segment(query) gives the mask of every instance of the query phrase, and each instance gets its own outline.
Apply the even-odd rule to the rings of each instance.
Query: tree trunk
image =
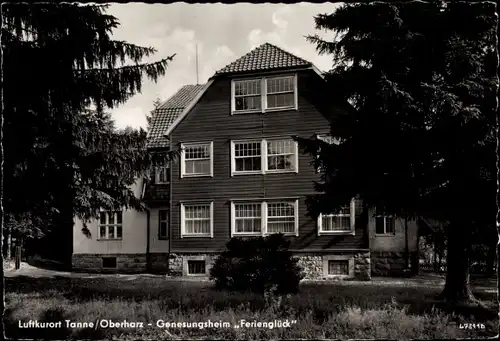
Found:
[[[447,267],[446,281],[444,289],[441,294],[441,298],[447,301],[455,302],[459,302],[463,301],[468,302],[475,300],[470,287],[469,264],[469,256],[470,241],[469,234],[470,230],[463,222],[459,222],[448,227],[448,246],[446,263]]]
[[[486,262],[485,277],[489,278],[493,276],[494,272],[494,267],[496,255],[497,244],[496,243],[493,245],[489,245],[488,250],[488,252]]]
[[[6,260],[10,260],[12,259],[11,254],[11,247],[12,249],[11,240],[11,229],[10,224],[7,224],[4,228],[3,235],[4,239],[3,240],[3,247],[2,245],[3,254]]]
[[[405,269],[407,270],[409,267],[409,252],[408,227],[408,219],[406,213],[405,216],[405,222],[404,220],[405,226]]]

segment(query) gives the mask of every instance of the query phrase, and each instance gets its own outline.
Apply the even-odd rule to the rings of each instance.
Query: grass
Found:
[[[21,276],[6,279],[6,297],[7,309],[5,319],[7,336],[12,338],[89,339],[243,339],[297,339],[340,338],[427,339],[495,336],[498,330],[498,310],[495,293],[476,292],[476,296],[485,302],[480,306],[449,306],[435,299],[441,288],[421,285],[394,285],[371,283],[303,283],[299,294],[268,301],[262,295],[221,292],[213,289],[211,283],[167,280],[161,277],[141,277],[133,279],[110,277],[102,278],[34,278]],[[84,328],[32,329],[19,329],[19,320],[94,322],[103,319],[117,321],[144,322],[144,328]],[[170,322],[230,322],[231,328],[160,328],[156,326],[157,319]],[[249,321],[297,321],[286,328],[234,328],[242,319]],[[484,323],[485,330],[459,330],[457,323]]]

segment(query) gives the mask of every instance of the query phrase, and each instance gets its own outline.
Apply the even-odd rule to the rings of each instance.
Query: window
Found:
[[[116,268],[117,266],[117,262],[116,257],[103,257],[102,260],[102,267],[105,268]]]
[[[213,237],[213,202],[208,204],[181,204],[181,237]]]
[[[268,233],[293,233],[295,229],[295,205],[292,203],[279,202],[281,203],[272,203],[268,204],[267,221],[267,229]]]
[[[213,176],[213,142],[208,143],[184,144],[180,145],[182,150],[181,156],[181,177],[209,176]]]
[[[234,234],[254,234],[261,235],[262,231],[262,203],[237,203],[233,204],[234,220]]]
[[[168,235],[169,215],[169,211],[167,210],[159,210],[159,221],[158,219],[159,224],[158,227],[159,239],[168,239]]]
[[[204,260],[188,260],[188,275],[205,275],[206,273],[206,264]]]
[[[261,111],[262,102],[261,95],[261,79],[253,79],[249,80],[234,81],[233,85],[234,89],[234,111],[247,111],[245,112],[254,111]]]
[[[168,184],[170,181],[170,166],[168,165],[160,167],[159,166],[156,170],[155,175],[155,183],[158,184]]]
[[[287,140],[282,140],[268,141],[267,146],[267,171],[280,171],[295,170],[296,166],[295,167],[297,153],[296,149],[296,145],[294,141],[289,139]]]
[[[246,174],[285,173],[290,172],[298,172],[298,145],[293,139],[264,139],[260,141],[253,140],[239,141],[232,141],[231,146],[231,175]]]
[[[273,201],[255,202],[231,202],[232,231],[232,235],[264,235],[278,233],[282,233],[286,235],[294,235],[298,236],[298,200],[282,200],[278,201],[272,200]]]
[[[320,214],[318,218],[318,235],[325,234],[355,234],[355,202],[353,198],[350,204],[345,206],[341,208],[339,212],[335,214]]]
[[[323,274],[328,277],[350,278],[354,277],[354,257],[351,255],[324,255],[323,258]]]
[[[99,229],[99,239],[103,240],[110,239],[122,239],[122,212],[100,212]]]
[[[267,111],[290,109],[297,109],[297,78],[295,74],[290,76],[266,77],[255,79],[232,80],[232,114],[259,112],[263,113]]]
[[[378,235],[395,235],[395,221],[393,217],[394,216],[386,215],[376,215],[375,218],[375,233]]]
[[[295,106],[295,76],[286,76],[288,77],[283,77],[267,78],[266,81],[266,97],[267,109],[292,108]]]
[[[234,158],[234,172],[239,172],[243,173],[256,172],[260,173],[262,169],[261,150],[261,141],[253,141],[249,142],[233,142]]]
[[[328,275],[349,275],[349,264],[348,260],[329,260],[328,263]]]

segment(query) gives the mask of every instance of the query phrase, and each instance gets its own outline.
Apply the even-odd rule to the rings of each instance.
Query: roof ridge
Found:
[[[214,76],[224,74],[247,72],[254,72],[271,70],[276,69],[281,69],[303,67],[309,67],[313,66],[312,62],[306,60],[275,45],[268,42],[266,42],[254,48],[242,56],[238,58],[221,69],[215,72]]]
[[[312,64],[313,63],[301,57],[297,56],[297,55],[287,51],[280,47],[274,44],[267,42],[263,44],[260,46],[266,45],[266,44],[278,49],[285,53],[290,55],[296,58],[301,60],[306,63]]]

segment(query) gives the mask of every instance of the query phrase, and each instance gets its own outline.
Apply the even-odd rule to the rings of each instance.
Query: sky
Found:
[[[196,45],[198,50],[198,83],[203,84],[217,71],[263,43],[268,42],[311,62],[321,70],[329,70],[332,65],[331,56],[319,56],[313,44],[306,41],[305,36],[318,33],[322,37],[333,39],[333,34],[315,30],[314,15],[333,12],[340,3],[331,3],[315,4],[302,2],[293,4],[251,4],[247,3],[229,4],[188,4],[184,3],[158,4],[131,3],[127,4],[111,4],[106,13],[116,17],[121,25],[113,31],[112,38],[147,47],[153,47],[158,51],[153,57],[149,57],[143,62],[152,62],[176,54],[174,60],[170,62],[165,75],[155,83],[145,78],[142,91],[111,112],[117,128],[124,128],[128,126],[135,128],[146,127],[146,116],[153,108],[153,103],[156,98],[166,100],[185,84],[196,84]]]

